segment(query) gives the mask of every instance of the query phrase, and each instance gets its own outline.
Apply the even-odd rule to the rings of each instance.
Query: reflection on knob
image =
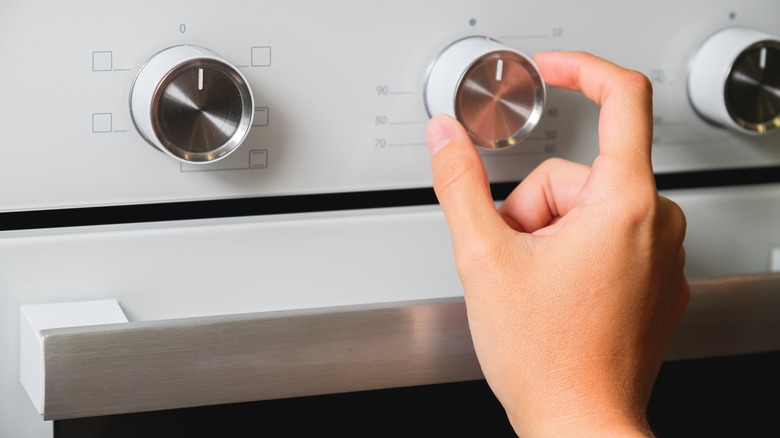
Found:
[[[780,127],[780,39],[752,29],[737,27],[724,29],[714,34],[703,43],[692,62],[688,80],[688,91],[691,102],[697,112],[708,121],[746,133],[759,135],[769,133]]]
[[[534,62],[522,53],[487,37],[477,36],[462,39],[445,48],[432,63],[425,84],[425,103],[429,116],[444,113],[457,118],[464,126],[477,146],[492,149],[499,149],[516,145],[529,135],[541,118],[546,98],[546,87]]]
[[[223,158],[236,149],[246,137],[252,122],[254,107],[252,93],[244,76],[234,67],[209,50],[197,46],[183,45],[169,48],[157,53],[144,64],[134,80],[130,97],[131,115],[136,128],[146,141],[173,158],[190,163],[209,163]]]

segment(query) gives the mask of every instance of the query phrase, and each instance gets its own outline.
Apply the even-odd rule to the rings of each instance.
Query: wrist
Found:
[[[510,414],[510,421],[518,436],[524,438],[540,438],[570,436],[575,436],[584,438],[591,437],[606,438],[613,437],[628,438],[651,438],[655,437],[644,417],[634,418],[623,414],[612,412],[602,412],[587,415],[566,417],[528,422],[514,421]]]

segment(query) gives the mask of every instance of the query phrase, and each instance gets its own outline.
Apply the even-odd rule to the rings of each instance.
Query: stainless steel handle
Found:
[[[691,299],[670,346],[668,360],[675,360],[700,358],[780,350],[780,274],[760,274],[712,278],[691,281]]]
[[[43,417],[48,420],[331,393],[475,379],[481,376],[470,339],[462,298],[436,301],[289,312],[280,312],[148,322],[135,322],[76,328],[43,330],[45,388]]]
[[[471,380],[483,378],[472,345],[462,298],[379,305],[250,314],[45,330],[41,332],[44,351],[44,419],[49,420],[343,392]],[[670,348],[668,359],[673,360],[739,354],[780,349],[780,273],[720,278],[692,281],[692,298]]]

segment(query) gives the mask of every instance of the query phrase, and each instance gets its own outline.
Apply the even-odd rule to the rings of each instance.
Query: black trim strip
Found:
[[[665,190],[684,189],[751,185],[780,183],[780,166],[772,166],[770,167],[747,168],[716,170],[706,170],[702,171],[656,174],[656,185],[659,190]]]
[[[437,204],[432,187],[374,191],[263,197],[219,200],[175,202],[169,203],[93,207],[47,210],[9,212],[0,214],[0,231],[132,223],[281,214],[427,205]],[[758,184],[780,183],[780,166],[771,167],[717,170],[656,174],[656,183],[659,190],[736,186]],[[518,183],[514,182],[490,184],[495,200],[504,200]]]
[[[109,206],[32,211],[11,212],[0,214],[0,231],[62,227],[101,225],[216,218],[348,210],[436,204],[437,200],[431,188],[300,195],[196,201],[173,202],[169,203]]]

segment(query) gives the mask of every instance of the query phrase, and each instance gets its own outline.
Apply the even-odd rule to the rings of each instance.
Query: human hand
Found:
[[[428,131],[435,190],[450,227],[458,273],[463,285],[469,325],[477,356],[489,385],[505,409],[512,425],[519,436],[566,436],[651,435],[645,414],[651,391],[675,329],[689,299],[689,287],[683,271],[685,219],[680,207],[657,193],[651,163],[652,117],[652,89],[646,77],[591,55],[578,52],[546,52],[534,56],[547,85],[579,91],[601,107],[599,126],[600,153],[590,167],[560,159],[548,159],[523,180],[498,209],[491,197],[488,178],[479,155],[462,126],[448,116],[436,116],[429,122]]]

